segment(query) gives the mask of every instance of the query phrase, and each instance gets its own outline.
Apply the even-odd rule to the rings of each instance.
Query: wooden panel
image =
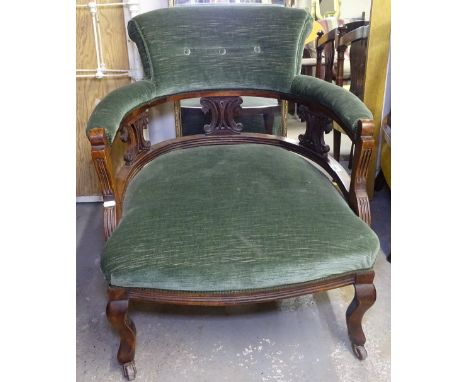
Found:
[[[85,133],[86,124],[91,113],[98,101],[114,89],[130,83],[130,77],[117,77],[100,79],[90,78],[76,78],[76,100],[77,104],[76,119],[76,157],[77,161],[76,174],[77,178],[76,187],[77,196],[99,195],[100,191],[97,177],[91,159],[91,148]],[[107,69],[128,69],[128,57],[126,41],[126,32],[124,24],[123,8],[119,6],[98,8],[100,23],[104,60]],[[97,65],[91,14],[87,8],[76,8],[76,69],[94,69]],[[86,0],[81,0],[76,4],[87,4]],[[112,2],[113,0],[99,1],[99,3]]]

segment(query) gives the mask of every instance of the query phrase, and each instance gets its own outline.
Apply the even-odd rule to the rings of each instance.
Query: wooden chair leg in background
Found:
[[[273,113],[264,113],[263,116],[265,131],[266,134],[273,134],[274,115]]]
[[[340,157],[341,137],[341,132],[335,129],[333,129],[333,153],[334,159],[338,161],[339,162]]]
[[[136,341],[136,329],[134,323],[128,316],[128,311],[129,299],[123,300],[112,300],[107,303],[106,313],[108,320],[114,329],[116,329],[120,337],[120,344],[117,356],[118,361],[122,365],[124,376],[129,380],[135,379],[136,375],[136,369],[134,361]]]
[[[350,151],[348,166],[348,169],[352,169],[352,162],[354,154],[354,143],[352,143]]]
[[[348,330],[348,334],[351,341],[353,352],[359,360],[363,360],[367,358],[367,352],[364,346],[366,339],[362,327],[362,319],[365,313],[374,303],[376,299],[376,291],[373,282],[374,273],[372,272],[359,277],[358,277],[354,285],[355,291],[355,295],[346,313],[346,319]]]

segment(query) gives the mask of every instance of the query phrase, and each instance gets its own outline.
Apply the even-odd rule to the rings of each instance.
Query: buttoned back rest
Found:
[[[129,35],[138,47],[146,78],[154,82],[162,94],[172,94],[190,91],[216,89],[257,89],[284,92],[289,91],[293,77],[299,73],[305,38],[311,30],[311,17],[305,10],[273,6],[190,6],[161,9],[142,14],[130,20],[128,27]]]

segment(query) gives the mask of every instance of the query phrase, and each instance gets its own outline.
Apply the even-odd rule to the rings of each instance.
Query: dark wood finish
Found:
[[[321,78],[322,72],[323,71],[322,66],[322,56],[323,48],[319,42],[322,37],[325,33],[323,31],[319,31],[317,34],[316,43],[316,64],[315,77],[320,78]]]
[[[338,57],[337,62],[337,71],[336,84],[343,87],[344,79],[344,59],[345,53],[349,45],[350,71],[350,92],[356,95],[359,99],[363,100],[364,96],[364,89],[367,55],[367,46],[369,31],[369,27],[368,22],[361,21],[350,23],[345,25],[338,37],[337,50]],[[354,144],[352,144],[349,162],[349,167],[352,168],[352,163]]]
[[[163,303],[179,305],[216,306],[227,306],[231,305],[261,303],[315,293],[354,284],[360,275],[366,275],[371,271],[361,273],[351,273],[323,280],[270,289],[244,292],[232,292],[204,293],[177,291],[170,291],[140,288],[125,288],[109,286],[109,293],[127,299],[158,303]]]
[[[204,130],[206,134],[220,135],[223,134],[236,134],[241,132],[243,128],[243,124],[235,122],[234,117],[238,116],[241,110],[242,98],[238,96],[232,97],[203,97],[200,99],[201,109],[204,114],[211,112],[211,119],[210,124],[204,125]]]
[[[340,159],[341,139],[341,132],[335,129],[333,129],[333,156],[335,160],[339,161]]]
[[[274,114],[272,113],[264,113],[263,116],[265,131],[266,134],[273,134],[274,116]]]
[[[344,68],[345,54],[348,44],[343,43],[352,36],[357,34],[354,31],[357,29],[369,25],[368,21],[361,20],[348,23],[338,28],[339,30],[336,46],[337,55],[336,76],[335,83],[339,86],[343,86],[344,80]],[[363,56],[359,57],[358,60],[363,60],[363,62],[355,62],[354,64],[364,64],[364,69],[365,69],[366,57],[367,51],[365,51]],[[353,72],[353,65],[351,54],[350,55],[351,77]],[[361,76],[364,79],[365,70]],[[360,97],[361,101],[364,98]]]
[[[340,27],[332,30],[326,34],[319,32],[316,40],[317,52],[317,63],[315,76],[329,82],[333,82],[335,75],[334,65],[335,51],[335,41],[344,33],[345,29]],[[340,154],[341,133],[334,129],[334,143],[333,148],[334,158],[339,162]],[[324,130],[327,129],[331,131],[328,126],[332,122],[329,120],[322,119],[317,121],[325,125],[318,129]],[[324,64],[322,66],[322,60],[324,60]]]
[[[297,111],[298,115],[302,121],[306,121],[306,129],[305,134],[298,135],[300,144],[311,149],[311,150],[324,159],[328,159],[329,146],[325,144],[324,137],[324,133],[328,133],[332,130],[330,118],[318,112],[313,112],[305,105],[299,105]]]
[[[348,330],[348,334],[351,341],[353,352],[359,360],[363,360],[367,358],[367,352],[364,346],[366,339],[362,327],[362,319],[366,311],[373,305],[376,300],[376,291],[373,283],[374,273],[370,272],[367,274],[362,274],[357,277],[354,285],[355,291],[355,295],[346,312],[346,321]]]
[[[337,64],[335,81],[336,85],[343,87],[344,67],[345,55],[346,47],[344,47],[338,44],[336,48],[337,54]],[[338,42],[346,32],[346,26],[343,26],[338,28]]]
[[[315,77],[320,78],[328,82],[332,82],[334,75],[333,71],[335,50],[335,41],[337,34],[337,29],[334,29],[325,34],[321,30],[317,34],[316,45],[317,57],[316,72]]]
[[[338,53],[337,74],[337,80],[336,82],[338,86],[343,86],[343,70],[344,55],[349,46],[350,65],[351,71],[350,91],[363,101],[364,93],[364,85],[367,56],[367,46],[369,31],[369,26],[362,26],[358,28],[341,35],[339,37],[337,49]],[[339,59],[341,55],[343,59]]]
[[[301,68],[301,74],[306,75],[312,76],[313,74],[313,65],[302,65]],[[303,55],[302,58],[312,58],[311,50],[310,49],[305,47],[303,51]]]
[[[134,361],[136,342],[136,329],[133,321],[128,316],[128,311],[129,299],[117,299],[111,289],[108,291],[109,301],[106,310],[106,314],[109,322],[118,333],[120,337],[120,344],[117,356],[118,361],[122,366],[125,377],[129,380],[135,379],[136,373],[136,369]]]
[[[144,130],[148,129],[149,118],[148,115],[148,110],[145,110],[134,120],[123,125],[120,130],[120,138],[122,142],[127,143],[127,150],[124,156],[125,164],[130,165],[141,152],[146,151],[151,147],[151,143],[145,139],[144,134]]]
[[[335,78],[335,84],[338,80],[338,78],[343,78],[343,73],[344,51],[337,50],[337,61],[342,63],[341,65],[337,65],[337,69],[335,72],[335,63],[333,62],[329,63],[330,69],[328,70],[332,72],[331,76],[327,76],[327,80],[332,83],[332,79]],[[341,132],[333,128],[333,154],[334,158],[338,161],[340,160],[341,138]],[[339,27],[334,31],[336,31],[335,35],[337,40],[346,32],[346,27]]]

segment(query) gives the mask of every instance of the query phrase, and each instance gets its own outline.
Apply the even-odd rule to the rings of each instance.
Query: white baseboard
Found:
[[[103,197],[100,195],[92,195],[90,196],[77,196],[76,199],[76,203],[81,203],[98,202],[103,202]]]

